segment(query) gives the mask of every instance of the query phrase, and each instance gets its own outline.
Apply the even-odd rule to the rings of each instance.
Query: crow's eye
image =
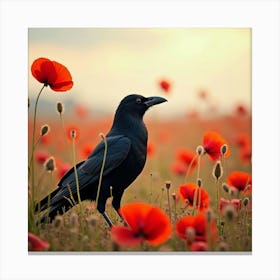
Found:
[[[139,104],[142,102],[141,98],[138,97],[136,100],[136,103]]]

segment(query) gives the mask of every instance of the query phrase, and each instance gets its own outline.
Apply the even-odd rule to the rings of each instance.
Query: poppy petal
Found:
[[[172,227],[169,219],[167,215],[161,209],[154,207],[153,206],[147,215],[147,216],[145,220],[145,223],[143,227],[143,232],[145,236],[145,238],[148,242],[149,243],[153,245],[158,245],[166,241],[170,236],[172,231]]]
[[[49,86],[55,91],[65,91],[71,89],[73,85],[72,77],[68,69],[63,65],[55,61],[52,62],[56,72],[57,76],[56,80]]]
[[[131,246],[136,245],[140,243],[142,239],[141,237],[137,237],[134,232],[130,229],[126,227],[120,226],[113,226],[111,229],[111,234],[112,238],[116,243],[120,245]]]
[[[145,218],[150,210],[151,206],[145,203],[139,202],[133,202],[135,203],[130,203],[125,205],[120,208],[120,212],[122,216],[125,220],[127,224],[131,227],[132,231],[136,233],[139,232],[142,227],[144,223]]]
[[[44,83],[48,83],[46,84],[52,83],[55,81],[57,76],[53,62],[46,58],[37,58],[33,63],[31,67],[31,71],[34,78],[38,80],[39,82]]]

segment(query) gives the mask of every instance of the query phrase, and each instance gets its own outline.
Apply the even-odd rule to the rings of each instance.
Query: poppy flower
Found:
[[[159,84],[160,88],[166,93],[169,93],[170,89],[171,89],[171,85],[169,81],[165,79],[161,80],[160,79]]]
[[[67,68],[63,65],[55,61],[52,61],[46,58],[37,58],[33,63],[31,67],[31,71],[34,78],[41,83],[42,83],[47,86],[50,86],[51,89],[55,91],[60,92],[66,91],[72,88],[73,84],[72,78],[70,73]]]
[[[199,241],[206,242],[209,237],[209,236],[207,238],[207,221],[205,215],[201,214],[200,215],[194,216],[186,216],[180,219],[176,224],[176,230],[178,237],[185,239],[189,245],[194,242]],[[210,236],[211,234],[211,239],[213,242],[216,238],[217,230],[216,225],[214,221],[210,221],[209,228],[209,234]],[[191,232],[193,234],[188,234]]]
[[[249,136],[246,134],[240,134],[236,136],[233,140],[234,144],[236,144],[238,147],[243,148],[248,146],[249,144],[250,146],[250,141],[251,143]]]
[[[251,162],[252,152],[251,147],[249,146],[245,146],[247,147],[242,148],[239,153],[239,156],[242,161],[242,162],[246,163],[247,162]]]
[[[248,185],[252,186],[252,179],[250,174],[246,172],[240,171],[235,171],[231,173],[230,173],[227,178],[227,184],[235,188],[239,191],[244,191]]]
[[[219,159],[221,156],[221,148],[223,145],[227,145],[227,149],[225,155],[224,153],[224,157],[228,157],[230,153],[230,150],[227,141],[222,138],[220,134],[213,131],[210,131],[205,134],[203,138],[203,146],[205,153],[207,153],[212,161]]]
[[[200,210],[207,209],[209,205],[209,196],[207,192],[204,189],[200,188],[195,184],[191,182],[180,186],[179,189],[179,194],[183,201],[188,203],[188,205],[193,206],[194,206],[194,201],[195,191],[196,193],[196,204],[195,206],[197,207],[199,203],[199,196],[200,198],[200,204],[199,208]]]
[[[246,108],[243,104],[238,104],[235,109],[235,113],[239,116],[244,116],[248,114],[248,110]]]
[[[48,242],[43,240],[37,236],[31,233],[28,233],[28,240],[29,250],[32,251],[41,251],[49,249],[50,245]]]
[[[43,151],[36,151],[35,156],[35,161],[40,164],[44,164],[48,157],[49,158],[50,156],[47,152]]]
[[[177,151],[177,159],[183,162],[187,165],[187,167],[191,165],[189,164],[193,164],[191,166],[192,171],[196,166],[198,161],[196,157],[196,154],[192,151],[185,148],[179,148]]]
[[[67,163],[60,163],[58,166],[57,171],[57,175],[58,179],[62,178],[72,167],[73,166]]]
[[[208,251],[208,246],[207,242],[201,241],[196,241],[198,242],[193,242],[190,247],[190,251]]]
[[[149,157],[153,157],[155,153],[156,147],[154,143],[152,142],[148,142],[147,147],[147,154]]]
[[[241,201],[238,199],[236,199],[228,200],[224,198],[220,198],[219,208],[221,212],[222,212],[225,207],[229,205],[232,205],[236,211],[239,211],[241,208]]]
[[[186,164],[182,163],[184,162],[177,161],[173,163],[172,163],[171,167],[171,171],[176,174],[182,176],[184,176],[185,175],[187,171],[187,167]]]
[[[90,143],[86,144],[81,148],[81,150],[80,155],[82,159],[87,158],[92,152],[94,148],[94,147],[95,146]]]
[[[160,208],[141,202],[135,202],[124,205],[120,209],[120,213],[126,222],[128,226],[113,226],[111,230],[111,234],[112,238],[116,243],[120,245],[131,246],[138,244],[143,240],[154,246],[158,245],[166,241],[170,236],[172,231],[172,227],[169,219],[167,215]]]

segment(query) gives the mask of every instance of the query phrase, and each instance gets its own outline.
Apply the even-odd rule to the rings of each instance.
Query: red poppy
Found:
[[[170,236],[172,231],[172,227],[170,221],[168,217],[160,208],[141,202],[136,202],[127,204],[120,208],[120,213],[126,222],[128,226],[113,226],[111,230],[111,235],[113,239],[116,243],[120,245],[131,246],[138,244],[143,240],[145,240],[150,244],[155,246],[160,244],[166,241]]]
[[[168,80],[164,79],[162,80],[160,80],[159,83],[160,88],[166,93],[170,93],[169,92],[171,88],[171,84]]]
[[[211,236],[207,236],[207,222],[205,215],[201,214],[200,215],[194,216],[186,216],[180,219],[176,224],[176,229],[177,235],[181,238],[185,239],[189,245],[193,242],[198,241],[208,242],[207,241],[207,239],[211,237],[212,241],[216,240],[217,229],[214,221],[209,222],[209,232],[208,234]],[[190,235],[189,232],[193,232]]]
[[[185,148],[179,148],[176,153],[177,155],[177,159],[183,162],[188,166],[191,164],[191,169],[194,169],[196,166],[198,161],[196,157],[196,154],[192,151]]]
[[[172,163],[171,167],[171,171],[176,174],[179,175],[183,176],[185,175],[187,171],[187,167],[186,164],[182,163],[184,162],[177,161],[173,163]]]
[[[252,183],[252,179],[250,174],[246,172],[240,171],[234,171],[228,175],[227,180],[228,185],[233,187],[237,189],[239,191],[243,191],[246,189],[247,192],[248,190],[248,186],[251,186],[249,187],[251,190]]]
[[[149,157],[153,157],[155,153],[156,147],[156,145],[152,142],[148,142],[147,147],[147,154]]]
[[[51,157],[50,156],[47,152],[43,151],[37,151],[35,154],[35,161],[40,164],[44,164],[47,158]]]
[[[244,105],[240,104],[238,104],[235,109],[236,114],[240,116],[244,116],[248,114],[248,111]]]
[[[243,148],[251,144],[249,143],[251,142],[249,136],[246,134],[240,134],[236,136],[233,140],[233,141],[238,147]]]
[[[195,184],[191,182],[180,186],[179,189],[179,194],[183,201],[189,205],[192,206],[194,206],[195,191],[196,193],[196,202],[195,206],[198,207],[199,201],[200,198],[200,204],[199,209],[202,210],[207,209],[209,205],[209,196],[207,192],[204,189],[200,188]]]
[[[223,156],[227,157],[230,155],[230,151],[229,146],[226,140],[223,139],[220,134],[216,133],[217,132],[210,131],[205,134],[203,138],[203,146],[205,153],[207,153],[212,160],[216,160],[220,158],[221,156],[221,148],[223,145],[227,145],[227,149],[225,155]]]
[[[195,241],[197,242],[193,242],[190,247],[190,250],[193,251],[208,251],[208,246],[207,242],[201,241]]]
[[[82,147],[80,154],[81,158],[83,159],[88,157],[92,152],[94,148],[94,147],[95,146],[90,143],[86,144]]]
[[[62,163],[58,165],[57,171],[57,175],[58,179],[62,178],[71,168],[73,166],[67,163]]]
[[[219,208],[221,212],[223,211],[224,207],[228,205],[232,205],[236,211],[239,211],[241,208],[241,201],[238,199],[236,199],[228,200],[224,198],[220,198]]]
[[[239,156],[241,160],[245,163],[247,162],[251,162],[252,152],[251,147],[249,146],[245,146],[247,147],[242,148],[239,153]]]
[[[60,92],[62,91],[66,91],[72,88],[73,84],[72,78],[70,73],[67,68],[63,65],[55,61],[52,61],[46,58],[37,58],[33,63],[31,67],[31,72],[35,79],[44,84],[47,86],[49,85],[52,90]]]
[[[37,236],[31,233],[28,233],[28,240],[29,250],[32,251],[40,251],[49,249],[50,245],[48,242],[41,239]]]

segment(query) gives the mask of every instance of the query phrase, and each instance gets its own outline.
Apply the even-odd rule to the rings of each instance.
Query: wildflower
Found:
[[[193,241],[202,241],[206,242],[207,240],[207,221],[205,215],[201,214],[200,215],[194,216],[186,216],[180,219],[176,224],[176,230],[178,237],[185,239],[189,245],[192,243],[188,238],[187,233],[188,228],[193,228],[195,232],[195,237],[194,235]],[[210,221],[209,223],[210,227],[209,228],[210,232],[209,233],[214,242],[216,238],[217,229],[214,221]]]
[[[240,171],[234,171],[228,175],[227,180],[228,185],[229,185],[235,188],[239,191],[247,191],[246,187],[249,185],[251,186],[252,184],[252,179],[250,174],[246,172]]]
[[[187,167],[183,162],[177,161],[173,163],[172,163],[171,167],[171,171],[176,174],[178,175],[182,175],[181,176],[185,175],[187,170]]]
[[[113,226],[111,230],[111,235],[114,241],[115,242],[120,245],[127,245],[127,246],[139,244],[142,240],[146,240],[150,244],[154,246],[158,245],[166,241],[170,236],[172,231],[172,227],[170,221],[168,217],[160,208],[141,202],[136,202],[127,204],[120,208],[120,213],[128,226]]]
[[[43,151],[37,151],[35,154],[35,161],[40,164],[44,164],[47,159],[48,157],[49,159],[49,154],[47,152]]]
[[[191,170],[193,170],[196,166],[198,162],[197,157],[196,159],[196,154],[192,151],[188,149],[184,148],[179,148],[176,153],[177,159],[182,162],[188,167],[190,166]]]
[[[73,166],[67,163],[62,163],[60,164],[59,164],[57,172],[57,176],[59,179],[62,178],[71,168]]]
[[[198,207],[199,199],[199,195],[200,197],[200,204],[199,208],[200,210],[207,209],[209,205],[209,196],[207,192],[204,189],[200,188],[195,184],[191,182],[189,183],[184,183],[186,184],[180,186],[179,189],[179,194],[180,196],[184,202],[188,201],[188,205],[193,206],[194,202],[195,191],[197,193],[196,196],[196,202],[195,206]]]
[[[160,88],[166,93],[169,93],[171,86],[170,82],[168,80],[162,79],[164,80],[160,80],[159,83]]]
[[[220,211],[224,211],[222,210],[228,205],[232,205],[236,211],[239,211],[241,208],[241,201],[238,199],[236,199],[228,200],[224,198],[220,198],[220,200],[219,207]]]
[[[207,153],[209,156],[211,160],[216,160],[220,158],[221,156],[221,148],[225,143],[227,146],[227,150],[225,154],[224,153],[224,157],[228,157],[230,153],[230,150],[226,140],[223,139],[220,134],[216,133],[217,132],[210,131],[205,134],[203,138],[203,146],[205,153]]]
[[[207,242],[201,241],[196,241],[198,242],[193,242],[190,247],[190,250],[193,251],[208,251],[208,246]]]
[[[154,156],[156,148],[155,144],[152,142],[148,142],[147,147],[147,155],[150,157]]]
[[[73,84],[72,78],[70,73],[66,67],[59,63],[55,61],[52,61],[46,58],[37,58],[33,63],[31,67],[31,72],[35,79],[46,86],[50,86],[51,89],[58,92],[66,91],[72,88]]]
[[[43,240],[37,236],[32,233],[29,232],[28,235],[28,240],[29,250],[32,251],[41,251],[49,249],[50,245],[47,241]]]
[[[235,111],[236,115],[240,116],[244,116],[248,114],[248,111],[246,107],[242,104],[238,104],[235,109]]]

